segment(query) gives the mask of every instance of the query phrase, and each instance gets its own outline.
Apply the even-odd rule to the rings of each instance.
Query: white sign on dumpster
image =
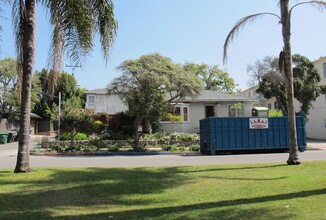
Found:
[[[268,129],[268,118],[249,118],[249,128],[252,129]]]

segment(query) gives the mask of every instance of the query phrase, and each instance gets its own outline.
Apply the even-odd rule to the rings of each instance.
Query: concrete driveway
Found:
[[[161,166],[179,166],[202,165],[225,164],[247,164],[254,163],[277,162],[283,162],[285,163],[288,157],[288,153],[265,153],[263,154],[241,154],[223,155],[205,156],[197,155],[199,156],[176,155],[149,155],[121,156],[123,155],[115,156],[31,156],[31,166],[35,168],[72,167],[138,167]],[[17,143],[12,143],[14,144],[0,145],[0,169],[12,169],[15,167],[17,151]],[[300,159],[303,161],[318,160],[326,160],[326,142],[318,143],[308,143],[308,146],[312,146],[312,149],[300,154]]]

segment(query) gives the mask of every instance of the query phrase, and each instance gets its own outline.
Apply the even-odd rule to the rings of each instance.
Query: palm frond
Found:
[[[13,24],[15,34],[16,38],[15,41],[17,60],[17,67],[21,65],[23,62],[23,46],[24,28],[24,24],[26,15],[25,14],[25,5],[23,0],[15,0],[13,6],[12,10]]]
[[[311,1],[307,1],[298,3],[293,6],[292,7],[289,11],[290,15],[291,14],[293,9],[298,6],[305,4],[309,4],[321,11],[325,10],[326,8],[326,3],[325,1],[313,0]]]
[[[118,25],[118,24],[114,16],[114,6],[111,0],[93,0],[92,3],[94,13],[96,21],[96,31],[99,32],[100,36],[100,40],[102,48],[102,53],[107,62],[107,60],[109,57],[109,53],[115,39],[117,31]]]
[[[227,61],[227,54],[229,45],[234,39],[238,34],[241,29],[247,24],[255,22],[258,18],[260,18],[265,15],[271,15],[277,17],[281,22],[281,18],[277,15],[272,13],[256,13],[258,14],[253,14],[242,18],[238,21],[229,33],[225,41],[223,49],[223,63],[225,64]]]
[[[48,62],[48,66],[52,66],[52,70],[57,71],[61,70],[62,64],[63,44],[63,38],[61,30],[61,26],[59,23],[55,23],[57,24],[54,24],[52,36],[52,40],[49,53]]]
[[[48,10],[51,17],[50,22],[54,27],[54,31],[51,48],[50,62],[59,61],[55,59],[60,57],[57,53],[66,53],[73,63],[80,63],[82,58],[91,52],[93,46],[93,40],[95,32],[99,33],[104,58],[107,60],[109,56],[109,52],[116,35],[117,23],[114,17],[113,8],[113,4],[111,0],[69,0],[65,1],[53,0],[43,0],[40,2],[45,5]]]

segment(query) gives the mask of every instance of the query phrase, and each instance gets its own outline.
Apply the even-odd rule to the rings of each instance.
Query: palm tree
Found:
[[[60,0],[15,0],[13,3],[13,21],[15,29],[17,58],[18,66],[22,67],[21,109],[20,132],[17,160],[15,172],[29,172],[31,169],[29,158],[29,138],[30,116],[31,84],[32,74],[35,57],[36,8],[36,4],[41,4],[48,12],[50,19],[50,23],[54,26],[50,60],[57,66],[61,63],[62,54],[65,53],[75,62],[80,62],[80,58],[85,57],[91,50],[93,46],[93,40],[95,32],[99,32],[103,55],[106,61],[109,56],[109,52],[116,35],[117,23],[114,17],[113,4],[111,0],[68,0],[64,1]]]
[[[227,53],[229,44],[231,43],[241,28],[247,24],[254,21],[259,18],[265,15],[273,16],[277,18],[279,23],[282,25],[283,49],[280,54],[279,61],[280,70],[283,74],[285,82],[287,94],[288,110],[288,120],[290,139],[290,150],[289,157],[287,161],[288,165],[300,164],[298,147],[297,144],[296,123],[295,119],[294,102],[293,77],[292,64],[291,43],[290,39],[291,35],[291,15],[294,8],[300,5],[307,4],[320,8],[322,10],[326,9],[326,2],[322,1],[314,0],[310,1],[306,1],[298,3],[289,8],[289,0],[279,0],[280,12],[280,16],[276,14],[272,13],[259,13],[247,16],[239,20],[229,33],[224,44],[223,59],[225,64],[227,60]]]

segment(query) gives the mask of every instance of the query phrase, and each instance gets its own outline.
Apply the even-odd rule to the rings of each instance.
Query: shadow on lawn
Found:
[[[83,207],[101,205],[140,205],[155,204],[155,202],[148,198],[140,200],[133,198],[126,199],[125,196],[141,194],[158,194],[164,191],[186,183],[193,180],[185,175],[171,173],[165,169],[148,169],[144,168],[122,169],[89,168],[80,170],[76,169],[67,170],[61,169],[47,169],[51,174],[42,178],[33,173],[45,172],[41,170],[36,170],[29,174],[0,173],[0,219],[5,219],[9,218],[16,219],[26,219],[30,213],[32,219],[46,219],[51,217],[47,210],[60,207]],[[16,183],[16,188],[14,192],[8,193],[1,193],[1,189]],[[13,175],[25,176],[27,178],[11,178]],[[37,176],[37,179],[33,179],[33,175]]]
[[[41,173],[51,172],[49,176],[38,175],[37,179],[32,178],[34,174],[22,174],[25,178],[10,180],[6,180],[6,176],[15,175],[19,174],[0,173],[0,219],[51,219],[55,218],[60,219],[107,219],[112,215],[115,219],[126,218],[162,218],[162,216],[176,215],[181,218],[193,218],[186,213],[198,209],[200,213],[199,218],[221,218],[236,219],[243,218],[243,212],[248,216],[257,216],[257,219],[262,218],[286,218],[286,213],[276,210],[275,213],[284,213],[279,216],[272,213],[270,209],[259,209],[247,210],[235,209],[234,206],[248,204],[260,203],[278,200],[284,200],[326,194],[326,189],[313,190],[300,192],[253,198],[249,198],[212,202],[206,202],[195,204],[162,207],[162,203],[154,199],[150,195],[162,193],[167,190],[196,181],[196,176],[193,176],[186,167],[180,168],[164,168],[150,169],[144,168],[122,169],[111,169],[97,168],[62,170],[60,169],[34,170],[35,173],[40,172]],[[150,204],[156,208],[134,209],[126,211],[111,212],[108,210],[104,213],[97,214],[54,217],[52,210],[72,210],[76,207],[81,209],[89,207],[96,207],[101,205],[122,206],[127,208],[136,205],[142,205],[145,207]],[[11,184],[17,184],[15,192],[1,193],[1,188],[13,186]],[[139,194],[150,196],[140,197],[143,199],[137,199]],[[208,169],[203,171],[213,171]]]
[[[277,168],[280,167],[289,167],[289,165],[285,164],[275,164],[275,165],[257,166],[239,167],[234,167],[220,168],[206,169],[190,170],[182,171],[186,173],[203,172],[208,172],[225,171],[229,171],[236,170],[234,171],[241,170],[259,169]],[[172,167],[172,169],[175,169],[175,167]]]
[[[203,203],[196,204],[155,208],[145,209],[137,209],[128,211],[114,212],[110,212],[98,214],[82,216],[69,216],[69,219],[78,219],[82,218],[91,219],[106,219],[110,217],[119,219],[132,218],[136,219],[151,218],[162,218],[162,216],[177,215],[179,219],[187,219],[195,217],[186,213],[195,210],[199,211],[199,219],[266,219],[286,219],[295,217],[293,212],[290,214],[286,212],[285,208],[281,210],[260,208],[261,209],[247,209],[243,210],[234,208],[234,206],[245,205],[275,201],[301,198],[318,195],[322,195],[326,193],[326,188],[323,189],[311,190],[293,193],[283,194],[253,198],[249,198]]]

